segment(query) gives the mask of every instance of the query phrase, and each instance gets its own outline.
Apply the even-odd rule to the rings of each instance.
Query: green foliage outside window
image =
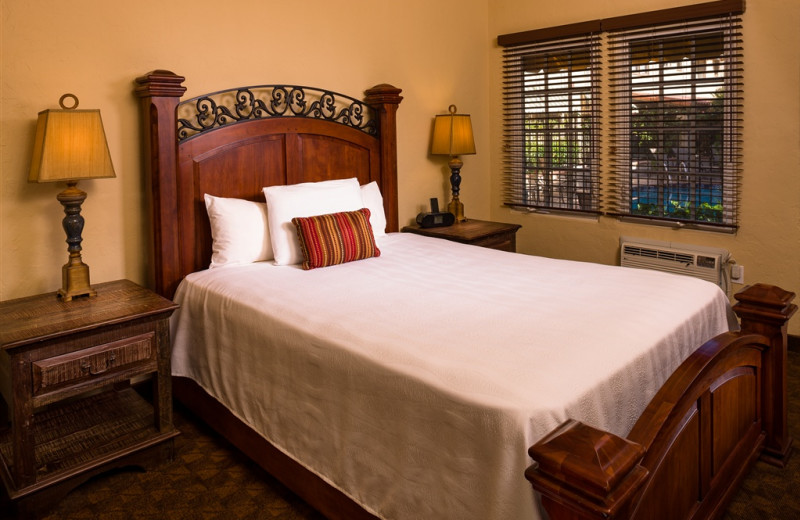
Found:
[[[723,222],[722,187],[722,166],[724,110],[722,89],[719,89],[707,103],[702,100],[668,100],[662,95],[653,100],[641,100],[633,103],[631,118],[631,172],[632,214],[644,216],[715,223]]]

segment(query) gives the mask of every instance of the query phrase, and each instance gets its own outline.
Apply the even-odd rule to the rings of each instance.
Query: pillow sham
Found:
[[[212,242],[212,253],[210,269],[227,265],[238,265],[273,259],[273,252],[268,227],[267,207],[265,203],[233,198],[226,198],[203,194],[211,228]]]
[[[360,209],[363,207],[359,184],[357,178],[343,179],[291,185],[270,186],[263,189],[268,209],[268,222],[275,264],[280,265],[290,265],[302,263],[303,258],[297,234],[292,222],[293,217],[306,217]]]
[[[345,212],[308,217],[301,217],[293,218],[292,222],[296,228],[303,257],[302,268],[306,270],[330,266],[380,256],[380,251],[376,245],[370,222],[370,209],[363,208],[355,211]]]
[[[380,236],[386,235],[386,228],[387,224],[385,214],[382,195],[376,181],[373,181],[360,187],[363,206],[370,210],[370,223],[372,228],[373,234],[376,238]]]

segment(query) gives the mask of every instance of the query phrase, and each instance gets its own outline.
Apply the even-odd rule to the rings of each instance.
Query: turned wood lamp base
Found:
[[[448,205],[448,211],[454,215],[456,222],[462,222],[466,220],[464,213],[464,205],[459,199],[461,178],[460,173],[463,163],[458,157],[451,157],[448,165],[451,170],[450,180],[452,193],[452,199]]]
[[[58,297],[64,301],[70,301],[75,297],[85,296],[90,297],[96,296],[96,292],[90,285],[89,266],[82,262],[81,253],[82,232],[84,224],[84,220],[80,213],[82,204],[86,198],[86,193],[76,187],[77,181],[68,181],[68,187],[58,194],[57,198],[64,207],[65,216],[62,222],[67,238],[69,257],[68,261],[62,268],[62,288],[58,290]]]

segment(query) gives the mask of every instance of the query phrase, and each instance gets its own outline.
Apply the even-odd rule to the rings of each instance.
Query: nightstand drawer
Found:
[[[512,233],[506,233],[475,240],[470,244],[484,247],[511,252],[516,252],[516,244],[515,235]]]
[[[113,375],[121,371],[135,369],[139,366],[156,370],[156,348],[153,333],[147,333],[129,338],[54,357],[32,362],[33,394],[37,395],[53,391],[65,385],[74,385],[88,380],[103,379],[108,375]]]

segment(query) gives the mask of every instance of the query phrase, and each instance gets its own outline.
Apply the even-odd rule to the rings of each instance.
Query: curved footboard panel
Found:
[[[764,336],[727,333],[707,343],[688,360],[684,370],[679,370],[656,397],[629,435],[629,439],[648,448],[641,464],[651,475],[632,511],[631,518],[713,518],[720,512],[762,449],[765,437],[762,426],[762,354],[769,346]]]
[[[543,496],[543,502],[552,518],[710,518],[726,503],[731,492],[760,452],[764,442],[761,415],[762,405],[762,356],[769,347],[765,337],[757,334],[725,333],[708,342],[692,354],[671,377],[651,402],[626,440],[575,421],[570,421],[529,449],[529,453],[537,463],[526,472],[526,476]]]
[[[782,467],[791,454],[792,440],[787,431],[786,390],[787,323],[798,307],[791,303],[796,294],[771,285],[755,284],[737,294],[734,309],[741,319],[742,331],[722,334],[702,345],[672,375],[646,408],[626,439],[575,421],[567,421],[528,450],[535,463],[526,472],[526,477],[541,494],[542,502],[551,519],[701,519],[718,517],[757,457]]]

